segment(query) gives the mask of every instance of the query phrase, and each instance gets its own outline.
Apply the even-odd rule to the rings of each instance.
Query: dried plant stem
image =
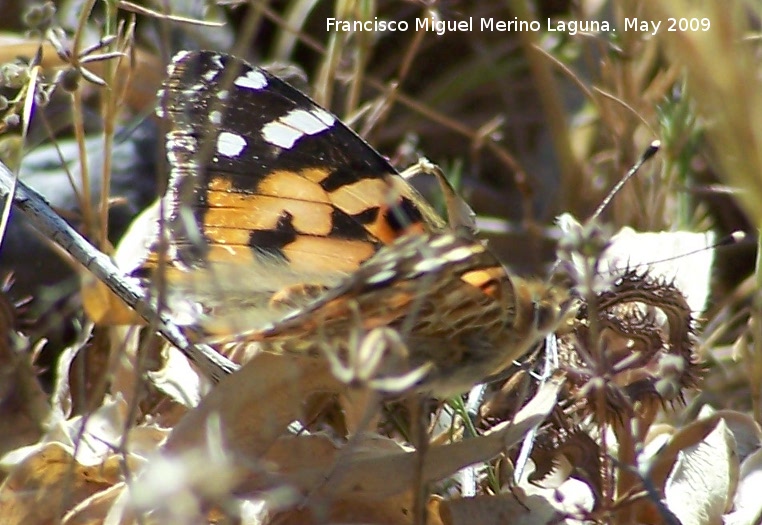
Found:
[[[747,355],[749,363],[749,384],[751,395],[753,414],[755,421],[762,424],[762,359],[759,358],[762,353],[762,295],[756,293],[753,294],[750,317],[751,348]],[[758,235],[757,256],[755,268],[755,277],[757,286],[757,290],[762,290],[762,230]]]
[[[579,198],[576,192],[585,187],[583,183],[583,172],[572,150],[566,116],[561,97],[557,84],[553,78],[550,65],[542,53],[538,52],[535,46],[535,33],[528,31],[517,32],[525,49],[527,62],[538,87],[537,92],[546,117],[546,122],[552,136],[555,150],[558,160],[561,179],[561,187],[567,190],[560,196],[559,209],[568,210],[570,202],[578,202]],[[520,19],[525,20],[533,19],[526,0],[512,0],[510,4],[512,9]]]
[[[618,451],[618,464],[616,480],[616,494],[618,501],[627,495],[643,490],[641,479],[637,473],[637,445],[645,441],[647,431],[653,423],[658,411],[658,404],[648,404],[634,408],[639,413],[631,419],[624,419],[620,422],[614,422],[611,427],[617,439]],[[616,523],[635,523],[636,518],[633,514],[634,506],[625,504],[619,507],[616,512]]]
[[[104,69],[104,76],[109,88],[102,90],[103,142],[103,154],[102,179],[99,210],[99,239],[98,244],[101,249],[105,249],[108,245],[109,205],[112,165],[112,156],[118,112],[122,99],[110,86],[115,86],[115,74],[119,69],[119,64],[115,64],[113,60],[107,60]],[[117,27],[117,11],[115,4],[107,2],[106,7],[107,12],[105,33],[109,35],[112,28],[117,35],[120,31]],[[110,45],[110,50],[116,49],[118,43]],[[129,83],[129,79],[122,85],[127,86]],[[132,68],[127,68],[129,76]]]
[[[85,112],[80,90],[75,90],[72,94],[72,120],[77,144],[79,151],[80,173],[80,179],[82,187],[82,201],[80,204],[85,233],[91,234],[97,231],[93,222],[91,203],[92,194],[89,173],[84,122],[82,116]]]
[[[632,434],[633,429],[630,420],[626,420],[612,424],[612,428],[617,440],[619,465],[616,471],[616,491],[617,497],[628,493],[638,484],[638,479],[635,473],[624,467],[635,464],[636,460],[635,447],[636,440]],[[616,523],[633,523],[632,509],[632,505],[625,505],[616,511]]]

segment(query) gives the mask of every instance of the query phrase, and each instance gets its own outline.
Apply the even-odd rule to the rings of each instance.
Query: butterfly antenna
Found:
[[[746,242],[747,238],[747,234],[742,231],[738,230],[724,236],[720,239],[702,247],[666,258],[650,260],[646,263],[637,264],[626,268],[617,268],[609,270],[610,273],[618,273],[630,269],[636,269],[640,267],[652,267],[659,264],[666,263],[693,255],[699,254],[708,250],[713,250],[724,247],[740,244]]]
[[[661,144],[659,140],[654,140],[643,153],[640,158],[617,183],[609,192],[590,218],[591,221],[598,218],[614,197],[629,180],[636,174],[643,164],[649,160],[659,151]]]

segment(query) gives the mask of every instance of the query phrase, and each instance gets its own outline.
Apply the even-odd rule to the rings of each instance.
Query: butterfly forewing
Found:
[[[351,272],[382,245],[393,241],[411,225],[420,224],[424,230],[433,231],[443,228],[442,220],[381,156],[339,120],[297,90],[267,72],[226,55],[208,52],[178,54],[171,66],[165,88],[164,108],[172,128],[166,142],[172,170],[169,199],[177,256],[186,266],[196,266],[208,259],[244,264],[263,257],[314,271]],[[182,212],[184,206],[193,213]]]

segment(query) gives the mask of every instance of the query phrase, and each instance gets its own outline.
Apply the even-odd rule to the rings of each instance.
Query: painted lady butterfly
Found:
[[[166,143],[172,174],[167,197],[170,268],[169,278],[175,305],[184,305],[206,333],[227,341],[259,342],[265,349],[304,352],[330,348],[339,356],[351,351],[352,334],[387,326],[399,334],[407,356],[383,372],[392,375],[421,369],[426,372],[412,387],[441,396],[461,392],[508,366],[557,326],[567,303],[567,293],[544,284],[511,276],[484,243],[461,229],[449,227],[422,197],[373,149],[332,114],[283,81],[232,56],[203,51],[177,54],[165,83],[160,112],[171,124]],[[155,252],[144,266],[150,269],[158,260]]]

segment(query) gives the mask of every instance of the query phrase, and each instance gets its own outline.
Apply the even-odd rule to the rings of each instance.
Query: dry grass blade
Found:
[[[762,224],[762,181],[759,176],[762,169],[762,132],[757,124],[762,118],[762,89],[755,65],[758,60],[750,43],[745,38],[751,30],[744,21],[746,16],[742,2],[729,5],[718,1],[695,4],[682,0],[668,3],[646,1],[642,5],[653,19],[688,19],[707,20],[711,22],[710,30],[661,32],[661,37],[674,60],[685,68],[688,78],[688,88],[697,105],[697,110],[707,121],[707,136],[712,146],[713,155],[722,168],[721,175],[728,185],[745,190],[738,197],[755,224]]]
[[[225,25],[223,23],[200,20],[190,18],[167,14],[155,11],[126,0],[120,0],[118,3],[118,7],[123,10],[137,14],[153,17],[158,19],[206,27],[221,27]]]
[[[697,106],[697,113],[706,120],[706,133],[713,159],[719,168],[719,175],[728,186],[740,189],[738,200],[756,227],[762,223],[762,180],[759,176],[762,171],[762,130],[758,124],[762,119],[762,85],[758,73],[758,60],[753,39],[746,39],[752,33],[745,3],[708,2],[699,4],[680,1],[667,4],[656,2],[644,2],[645,9],[652,17],[709,21],[711,30],[664,32],[662,38],[673,60],[684,67],[688,78],[687,87]],[[757,420],[762,420],[762,396],[759,386],[762,382],[762,367],[758,366],[759,358],[749,355],[749,382],[754,392],[752,397]],[[762,310],[757,296],[754,301],[750,334],[757,353],[762,345]],[[762,267],[757,263],[756,286],[762,285]]]

